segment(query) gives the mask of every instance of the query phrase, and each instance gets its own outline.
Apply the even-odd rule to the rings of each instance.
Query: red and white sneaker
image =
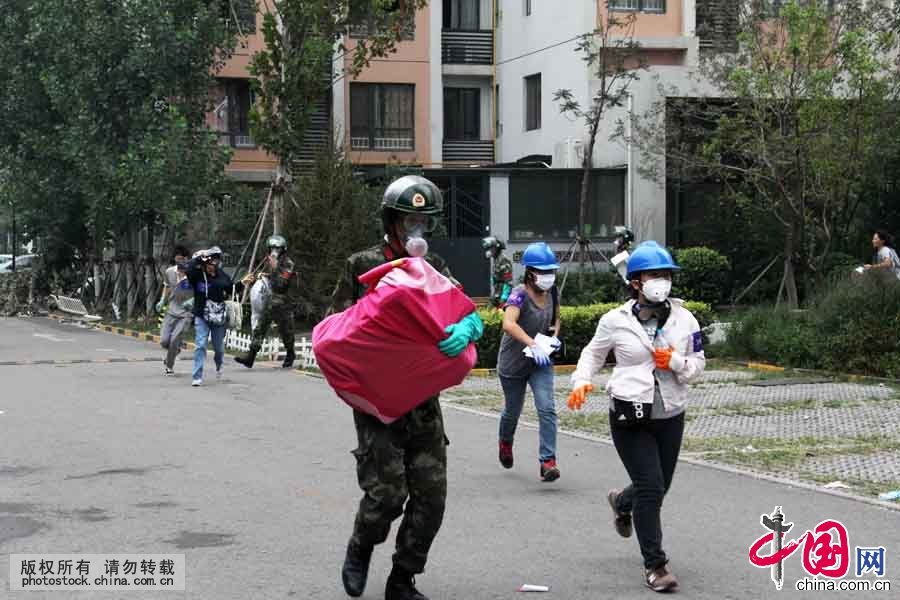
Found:
[[[560,472],[556,464],[556,459],[549,459],[541,463],[540,468],[540,473],[541,479],[545,482],[552,482],[556,480],[560,477]]]

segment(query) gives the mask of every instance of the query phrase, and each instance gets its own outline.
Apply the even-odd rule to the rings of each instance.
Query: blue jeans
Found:
[[[211,326],[204,319],[194,316],[195,334],[195,341],[196,349],[194,355],[193,379],[202,379],[207,347],[209,339],[211,336],[214,354],[214,360],[217,370],[221,369],[224,359],[225,326]]]
[[[523,406],[527,385],[531,387],[539,420],[539,458],[541,462],[556,458],[557,417],[553,392],[554,374],[552,366],[537,368],[528,378],[511,378],[499,377],[505,398],[505,406],[500,418],[499,437],[501,441],[512,443]]]

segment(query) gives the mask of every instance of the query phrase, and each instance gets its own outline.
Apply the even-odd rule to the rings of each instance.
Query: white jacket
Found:
[[[582,351],[577,367],[571,378],[574,388],[591,382],[592,376],[602,368],[610,351],[615,352],[616,364],[606,389],[610,396],[620,400],[652,404],[654,399],[655,377],[654,347],[644,328],[631,310],[636,301],[632,300],[602,316],[593,339]],[[671,375],[661,371],[658,377],[661,395],[667,412],[685,406],[687,402],[687,383],[703,372],[705,361],[699,324],[693,315],[685,308],[681,300],[671,299],[671,313],[661,333],[664,339],[674,350],[670,363]]]

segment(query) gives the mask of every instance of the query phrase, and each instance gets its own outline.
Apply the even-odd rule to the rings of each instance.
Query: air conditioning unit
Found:
[[[552,165],[553,168],[573,169],[582,167],[584,154],[583,141],[572,138],[568,138],[555,144]]]

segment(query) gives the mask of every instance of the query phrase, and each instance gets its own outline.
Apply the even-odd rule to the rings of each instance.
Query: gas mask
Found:
[[[551,289],[555,283],[556,278],[556,274],[550,273],[552,274],[535,274],[535,285],[543,291],[547,291]]]
[[[433,217],[421,215],[412,214],[403,216],[402,226],[403,232],[403,246],[406,250],[407,254],[415,258],[420,258],[428,254],[428,242],[425,238],[425,234],[434,230],[437,220]]]
[[[489,259],[493,258],[493,252],[490,250],[486,250],[484,256],[485,254],[485,258]]]
[[[658,322],[658,326],[661,327],[665,324],[671,312],[671,306],[669,302],[663,302],[654,304],[642,305],[636,302],[632,307],[632,312],[641,322],[645,322],[655,318]]]
[[[404,246],[407,253],[410,257],[424,257],[428,251],[428,243],[424,236],[425,236],[428,227],[423,223],[416,223],[408,228],[404,225]]]
[[[281,253],[281,249],[279,248],[274,247],[270,249],[270,257],[276,260],[280,257]]]
[[[650,302],[656,304],[661,303],[668,299],[672,286],[672,280],[663,278],[649,279],[643,283],[642,289],[644,297]]]

